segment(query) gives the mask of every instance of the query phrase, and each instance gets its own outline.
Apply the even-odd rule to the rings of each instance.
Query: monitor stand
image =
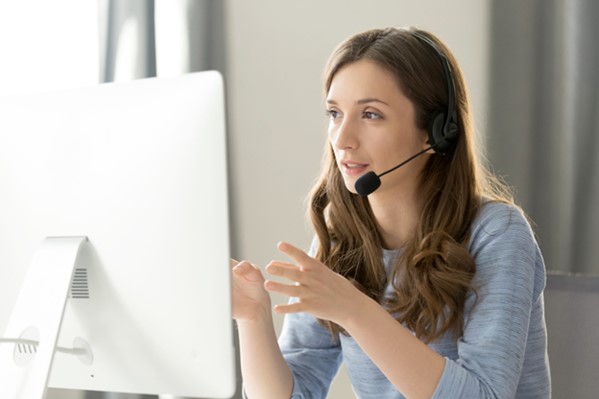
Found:
[[[87,237],[53,237],[44,239],[35,251],[32,261],[5,332],[0,339],[0,398],[31,399],[45,399],[47,385],[65,308],[75,264],[81,247],[87,241]]]

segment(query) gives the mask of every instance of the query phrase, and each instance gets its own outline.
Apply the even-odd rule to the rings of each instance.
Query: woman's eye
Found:
[[[382,117],[381,115],[375,112],[369,111],[367,111],[363,114],[366,119],[381,119]]]
[[[340,115],[338,111],[334,110],[326,110],[325,112],[327,116],[331,119],[335,119],[339,117]]]

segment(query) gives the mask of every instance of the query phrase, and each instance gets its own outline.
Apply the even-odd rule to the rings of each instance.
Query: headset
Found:
[[[445,154],[450,152],[454,149],[458,136],[459,129],[455,102],[455,84],[450,64],[445,54],[432,39],[420,32],[416,31],[411,31],[414,37],[429,45],[434,50],[441,62],[447,87],[448,98],[447,99],[447,108],[444,112],[439,110],[429,117],[428,129],[429,142],[436,153]]]
[[[358,179],[355,184],[356,192],[361,196],[366,197],[375,191],[381,184],[380,176],[381,177],[397,169],[416,158],[432,149],[439,154],[446,155],[454,150],[458,138],[459,130],[455,100],[455,84],[448,59],[445,54],[432,39],[417,31],[410,31],[413,35],[433,49],[442,63],[448,93],[447,108],[445,111],[436,111],[429,119],[427,128],[430,146],[419,152],[390,169],[378,174],[373,171],[369,171]]]

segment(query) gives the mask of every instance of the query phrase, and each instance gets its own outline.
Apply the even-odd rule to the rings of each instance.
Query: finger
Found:
[[[271,280],[266,280],[264,283],[264,287],[267,291],[282,294],[291,297],[296,297],[300,295],[302,287],[297,285],[292,285],[279,283]]]
[[[273,261],[266,266],[266,271],[271,275],[284,278],[301,283],[303,282],[304,276],[301,270],[297,266],[285,263]]]
[[[232,269],[236,274],[241,275],[245,274],[252,270],[251,264],[247,261],[241,261],[236,264]]]
[[[248,261],[247,260],[239,261],[233,258],[230,258],[230,264],[231,268],[234,268],[242,263],[247,263],[253,268],[257,270],[259,269],[255,266],[255,265]]]
[[[275,305],[273,309],[275,313],[280,314],[298,313],[306,311],[304,309],[303,303],[299,302],[295,302],[293,303],[287,304],[283,304]]]
[[[232,270],[236,275],[243,277],[250,281],[258,281],[262,279],[262,275],[257,267],[247,261],[242,261],[237,264]]]
[[[280,251],[284,253],[292,259],[303,267],[306,265],[310,265],[314,259],[309,256],[306,252],[286,242],[279,242],[277,246]]]

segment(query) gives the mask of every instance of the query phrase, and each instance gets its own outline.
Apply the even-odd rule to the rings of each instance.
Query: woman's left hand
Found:
[[[299,299],[292,304],[276,305],[274,311],[281,314],[291,313],[306,312],[318,318],[332,321],[342,326],[351,315],[356,301],[365,296],[348,280],[317,260],[309,256],[303,251],[290,244],[282,242],[277,245],[279,250],[291,258],[296,264],[277,261],[270,262],[265,268],[268,274],[290,280],[295,284],[285,284],[269,280],[265,281],[264,286],[267,291],[274,292]]]

